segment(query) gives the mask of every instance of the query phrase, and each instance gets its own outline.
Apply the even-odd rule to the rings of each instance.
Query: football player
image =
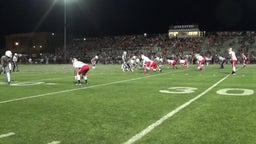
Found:
[[[218,56],[220,63],[220,68],[223,69],[224,68],[224,64],[226,61],[227,60],[223,57],[219,55]]]
[[[185,59],[179,59],[179,63],[182,65],[184,65],[182,66],[188,68],[188,64],[189,65],[187,60]]]
[[[13,66],[13,73],[16,69],[17,73],[19,71],[18,66],[18,55],[16,52],[12,58]]]
[[[12,52],[9,50],[8,50],[4,53],[6,54],[1,57],[0,73],[0,75],[2,71],[3,72],[6,74],[7,81],[10,86],[11,82],[11,72],[12,64],[11,66],[12,60]]]
[[[81,85],[81,80],[80,82],[81,78],[81,75],[84,80],[86,85],[87,84],[88,84],[87,78],[87,74],[90,68],[90,66],[89,65],[84,63],[85,62],[79,61],[75,58],[72,59],[72,63],[74,70],[74,74],[75,78],[77,81],[76,85]]]
[[[177,64],[176,60],[171,59],[167,59],[167,63],[169,64],[172,69],[177,69],[176,62]]]
[[[146,56],[142,54],[141,57],[142,60],[142,64],[144,68],[144,74],[146,74],[148,70],[149,71],[150,70],[151,60]]]
[[[242,63],[244,69],[246,66],[247,60],[248,60],[245,54],[244,53],[240,54],[242,55]]]
[[[197,59],[198,66],[198,70],[203,70],[204,68],[205,58],[199,54],[195,54],[195,58]]]
[[[229,51],[229,55],[231,59],[232,63],[232,73],[230,74],[235,75],[236,71],[237,58],[235,52],[231,49],[233,48],[229,48],[228,51]]]
[[[125,50],[122,55],[122,63],[121,68],[123,72],[127,71],[131,71],[129,64],[127,63],[128,61],[127,53]]]
[[[161,72],[162,72],[163,68],[163,58],[161,57],[157,57],[153,60],[156,62],[158,70]]]
[[[97,54],[95,57],[91,59],[92,68],[95,69],[96,67],[96,65],[98,58]]]

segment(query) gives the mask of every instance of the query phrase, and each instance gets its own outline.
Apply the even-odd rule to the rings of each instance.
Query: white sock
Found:
[[[11,80],[10,76],[10,72],[8,72],[6,73],[7,77],[7,81],[10,82]]]
[[[233,67],[233,71],[236,72],[236,67]]]
[[[77,77],[77,80],[80,80],[81,79],[80,75],[75,76]]]

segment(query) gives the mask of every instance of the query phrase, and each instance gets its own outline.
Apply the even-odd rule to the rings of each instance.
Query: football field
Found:
[[[220,69],[218,65],[209,65],[202,71],[198,71],[196,65],[191,65],[188,69],[180,67],[177,69],[170,69],[166,64],[162,72],[154,72],[143,74],[143,69],[138,69],[133,72],[122,72],[119,65],[96,65],[96,69],[91,69],[88,73],[88,84],[76,86],[71,65],[41,65],[19,65],[20,72],[11,72],[12,85],[7,85],[5,76],[2,72],[0,76],[0,144],[135,144],[248,144],[256,144],[256,65],[249,65],[245,68],[238,64],[236,75],[230,75],[231,69],[231,65],[227,64],[224,69]]]

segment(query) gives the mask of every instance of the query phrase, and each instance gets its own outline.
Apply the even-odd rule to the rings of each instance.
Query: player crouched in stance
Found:
[[[170,68],[175,69],[177,69],[176,63],[177,64],[176,60],[172,59],[167,59],[167,62],[170,67]]]
[[[199,54],[195,54],[195,58],[197,59],[198,69],[199,70],[203,70],[204,69],[204,65],[205,61],[204,57]]]
[[[157,57],[153,60],[157,63],[157,67],[160,72],[162,72],[163,68],[163,58],[161,57]],[[155,71],[156,71],[156,70],[155,69]]]
[[[179,59],[179,64],[186,68],[188,68],[189,65],[187,60],[185,59]]]
[[[95,57],[91,59],[92,68],[95,69],[96,67],[96,65],[98,58],[97,54]]]
[[[132,56],[134,57],[129,58],[127,62],[128,67],[129,69],[127,70],[130,70],[132,72],[136,69],[137,65],[136,61],[137,57],[136,56]]]
[[[88,83],[87,78],[87,72],[89,71],[90,67],[89,65],[84,63],[81,61],[79,61],[75,58],[72,59],[72,63],[74,70],[75,81],[76,79],[77,81],[76,85],[81,85],[81,81],[80,81],[81,79],[81,75],[84,80],[86,85]]]
[[[144,74],[145,74],[149,71],[151,70],[150,63],[151,65],[151,60],[149,58],[142,54],[141,56],[142,62],[142,64],[144,68]]]
[[[0,75],[3,71],[6,75],[7,81],[10,86],[11,82],[11,71],[12,65],[11,67],[12,57],[12,52],[8,50],[4,53],[6,54],[1,57],[0,73]]]
[[[156,72],[158,68],[158,70],[161,71],[163,70],[159,69],[157,65],[157,60],[156,59],[154,60],[150,60],[149,58],[142,54],[141,57],[142,61],[143,60],[142,64],[143,63],[144,70],[144,74],[147,74],[148,71],[152,72],[152,71]]]

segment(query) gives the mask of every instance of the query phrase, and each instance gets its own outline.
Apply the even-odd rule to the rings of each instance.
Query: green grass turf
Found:
[[[60,141],[61,144],[120,144],[126,142],[147,127],[190,100],[201,94],[225,77],[231,72],[231,65],[225,65],[225,69],[219,69],[219,65],[208,65],[204,71],[198,71],[195,65],[191,65],[188,69],[181,68],[174,70],[165,65],[163,72],[154,72],[144,75],[141,69],[134,72],[122,72],[119,65],[97,65],[95,70],[91,69],[88,74],[88,85],[76,86],[71,65],[19,65],[20,72],[14,72],[11,74],[13,82],[11,86],[6,84],[5,74],[0,75],[0,135],[12,132],[16,134],[8,137],[0,138],[0,143],[7,144],[45,144],[55,141]],[[256,140],[256,116],[255,77],[256,69],[256,65],[249,65],[244,70],[239,64],[236,76],[231,75],[203,95],[192,103],[171,117],[166,120],[160,125],[139,139],[136,143],[143,144],[223,144],[242,144],[240,143],[253,144]],[[182,89],[177,90],[173,87],[193,87],[191,93],[183,93]],[[230,88],[229,95],[218,94],[217,92],[226,88]],[[244,89],[253,91],[255,94],[242,96]],[[162,94],[160,90],[167,92]],[[237,88],[241,90],[233,89]]]

